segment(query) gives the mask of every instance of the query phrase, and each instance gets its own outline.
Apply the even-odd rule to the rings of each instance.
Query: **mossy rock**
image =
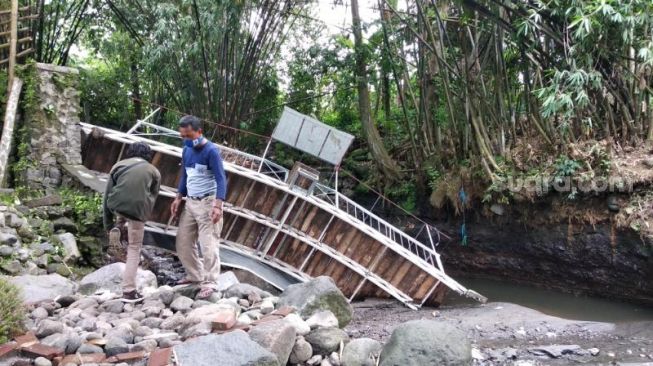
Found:
[[[307,282],[289,286],[280,297],[280,306],[292,306],[298,309],[299,314],[305,318],[310,316],[320,311],[329,310],[335,315],[339,322],[339,327],[344,328],[352,319],[353,310],[347,299],[338,288],[330,277],[324,276],[319,276]]]

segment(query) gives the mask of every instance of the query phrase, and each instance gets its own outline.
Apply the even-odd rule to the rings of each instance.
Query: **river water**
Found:
[[[653,321],[653,307],[593,297],[577,296],[571,294],[524,285],[489,279],[469,278],[457,278],[455,279],[468,288],[472,289],[487,297],[489,302],[509,302],[535,309],[546,314],[568,319],[607,322],[617,323],[637,321]],[[460,305],[474,303],[474,300],[462,297],[450,291],[443,305]]]

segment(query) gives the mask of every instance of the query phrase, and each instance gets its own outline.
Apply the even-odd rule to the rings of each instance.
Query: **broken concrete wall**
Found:
[[[81,136],[79,123],[80,101],[80,95],[77,89],[79,74],[79,70],[72,68],[37,63],[29,66],[24,73],[29,80],[25,80],[27,84],[24,97],[24,107],[25,111],[24,122],[20,135],[21,144],[18,150],[16,176],[18,184],[33,189],[49,190],[60,185],[62,178],[62,172],[60,164],[81,164]]]

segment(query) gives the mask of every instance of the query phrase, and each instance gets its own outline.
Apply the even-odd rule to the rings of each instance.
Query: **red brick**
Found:
[[[28,347],[35,344],[39,342],[37,338],[32,332],[29,332],[25,334],[17,337],[15,339],[17,346],[17,348],[23,348]]]
[[[236,323],[237,319],[235,315],[232,311],[227,311],[218,313],[212,322],[212,329],[215,331],[221,331],[229,329],[233,327]]]
[[[58,365],[65,365],[69,363],[80,365],[86,363],[101,363],[105,361],[106,357],[104,353],[92,353],[90,354],[76,354],[68,355],[59,360]]]
[[[13,356],[18,345],[14,342],[10,342],[0,346],[0,360],[4,357],[9,357]]]
[[[285,317],[290,314],[295,312],[295,308],[294,308],[290,306],[284,306],[272,312],[271,315],[281,315],[279,316]]]
[[[252,328],[250,327],[252,326],[243,324],[244,325],[237,325],[229,329],[225,330],[218,331],[214,331],[214,333],[218,334],[222,334],[231,332],[237,330],[242,330],[246,332],[247,332]]]
[[[171,364],[170,360],[172,353],[172,347],[164,348],[157,349],[151,353],[148,362],[147,366],[167,366]]]
[[[273,314],[268,314],[264,316],[261,319],[253,321],[251,324],[253,325],[257,325],[263,323],[275,320],[282,319],[283,317],[284,316]]]
[[[53,347],[49,346],[39,343],[32,345],[22,349],[22,352],[27,355],[35,357],[43,357],[52,360],[54,357],[63,355],[64,351],[58,348]]]
[[[120,362],[126,362],[131,361],[140,360],[144,358],[146,354],[144,351],[134,351],[136,352],[123,353],[115,355],[116,359]]]

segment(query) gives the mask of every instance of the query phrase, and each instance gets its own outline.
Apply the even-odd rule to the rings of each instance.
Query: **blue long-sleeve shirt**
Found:
[[[227,185],[226,177],[221,156],[218,148],[212,143],[207,141],[203,146],[197,148],[183,147],[182,160],[183,168],[178,188],[178,192],[183,196],[200,197],[215,193],[216,197],[225,201]]]

